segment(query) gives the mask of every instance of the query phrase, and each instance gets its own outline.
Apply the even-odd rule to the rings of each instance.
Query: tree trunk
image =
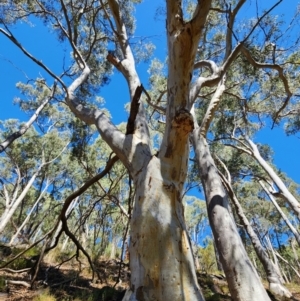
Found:
[[[33,211],[34,211],[36,207],[41,200],[46,191],[51,183],[52,182],[47,182],[46,185],[36,201],[32,207],[30,211],[27,215],[21,226],[18,228],[16,232],[12,237],[9,244],[10,246],[14,244],[14,242],[19,235],[19,234],[25,226],[29,220]]]
[[[61,252],[65,251],[66,248],[69,240],[69,236],[65,235],[64,241],[61,248]]]
[[[297,263],[298,267],[299,269],[300,267],[300,265],[298,256],[296,252],[295,245],[295,240],[293,239],[291,239],[290,244],[291,247],[293,252],[295,262]]]
[[[224,178],[226,177],[221,176],[222,178],[228,193],[236,209],[236,212],[240,219],[240,221],[245,228],[247,232],[257,256],[262,264],[266,274],[269,285],[269,290],[278,295],[283,296],[290,298],[292,295],[284,285],[283,286],[284,281],[281,276],[278,266],[275,266],[265,251],[260,241],[244,213],[242,207],[233,191],[231,186],[229,182]]]
[[[183,206],[181,200],[182,184],[171,179],[173,173],[170,174],[160,159],[154,156],[135,180],[136,189],[136,195],[135,204],[131,220],[131,230],[129,252],[130,250],[131,284],[131,291],[135,293],[129,298],[123,300],[177,300],[179,301],[188,299],[193,300],[204,300],[198,285],[195,270],[192,248],[189,241],[184,219]]]
[[[279,189],[280,193],[285,199],[289,204],[300,220],[300,205],[296,198],[291,194],[284,183],[268,163],[262,158],[256,145],[254,142],[249,139],[247,139],[247,141],[251,149],[251,152],[252,156],[256,159]]]
[[[197,160],[200,171],[201,179],[205,193],[210,224],[219,253],[221,262],[226,276],[232,298],[236,301],[264,300],[262,301],[270,300],[268,295],[265,290],[255,269],[252,264],[244,248],[235,224],[228,210],[228,200],[216,167],[210,153],[208,145],[205,138],[200,133],[200,128],[194,130],[193,135],[193,142]]]
[[[3,232],[7,224],[11,219],[11,218],[26,195],[33,184],[41,169],[43,165],[42,164],[32,176],[28,182],[24,189],[17,199],[12,201],[12,202],[9,206],[5,208],[4,212],[0,218],[0,234]]]
[[[294,235],[296,239],[299,246],[300,246],[300,235],[298,231],[292,224],[284,213],[281,209],[280,207],[273,196],[265,186],[261,180],[260,179],[259,183],[268,196],[275,207],[291,231]]]

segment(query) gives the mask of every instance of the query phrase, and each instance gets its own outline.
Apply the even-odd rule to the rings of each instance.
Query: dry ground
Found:
[[[4,280],[24,281],[30,284],[30,276],[26,273],[18,274],[0,271],[0,301],[4,300],[11,301],[27,300],[42,301],[67,301],[71,300],[80,301],[121,301],[127,287],[130,274],[128,269],[128,265],[123,263],[120,269],[120,262],[113,260],[101,260],[96,266],[94,279],[92,282],[92,272],[87,266],[83,265],[79,273],[79,265],[76,261],[70,265],[70,262],[60,266],[52,266],[46,263],[41,267],[36,284],[34,289],[29,289],[21,285],[10,284],[4,285]],[[198,273],[198,278],[204,294],[207,301],[229,301],[231,300],[226,281],[222,276],[202,274]],[[294,295],[294,300],[300,301],[300,286],[295,284],[290,284],[289,288]],[[279,300],[272,296],[271,300]]]

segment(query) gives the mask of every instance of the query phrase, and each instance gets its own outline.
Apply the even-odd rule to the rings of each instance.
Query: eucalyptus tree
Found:
[[[1,7],[1,32],[56,82],[60,89],[53,97],[69,108],[80,120],[95,127],[103,139],[127,169],[135,189],[135,199],[130,221],[130,253],[131,285],[123,300],[203,300],[195,272],[193,256],[184,219],[182,200],[188,170],[189,148],[189,139],[191,132],[206,198],[209,218],[233,300],[270,300],[246,253],[229,210],[226,195],[211,155],[207,141],[207,134],[227,84],[233,89],[236,85],[243,90],[246,82],[239,80],[245,70],[255,68],[276,70],[271,79],[280,79],[284,84],[280,95],[288,94],[283,105],[277,104],[274,121],[281,117],[291,98],[292,94],[282,70],[274,61],[266,65],[259,65],[253,57],[259,49],[255,42],[266,43],[261,60],[267,60],[277,50],[267,45],[269,35],[277,33],[274,23],[268,15],[281,1],[272,3],[270,8],[255,21],[250,21],[239,29],[235,24],[235,18],[246,0],[242,0],[228,4],[222,1],[201,0],[192,2],[186,7],[182,1],[165,0],[166,34],[168,58],[166,64],[167,74],[160,93],[148,93],[142,84],[136,66],[137,54],[133,51],[130,39],[134,32],[133,5],[139,1],[110,0],[104,1],[72,1],[64,0],[47,2],[38,0],[34,2],[22,1],[9,1]],[[39,17],[72,53],[68,68],[62,67],[61,73],[57,74],[38,58],[30,54],[13,33],[10,24],[25,20],[30,15],[29,22]],[[106,83],[112,68],[117,69],[125,79],[128,86],[130,105],[129,116],[125,132],[112,123],[107,113],[97,102],[96,96],[101,86]],[[158,138],[153,144],[157,151],[153,151],[147,112],[143,98],[156,111],[164,125],[157,126]],[[237,117],[243,115],[243,111],[235,107]],[[203,109],[201,113],[194,117],[194,105],[196,111]],[[158,105],[150,97],[157,95]],[[81,163],[86,166],[89,162],[81,158]],[[127,101],[125,94],[119,94],[120,98]],[[236,119],[225,116],[229,121]],[[228,130],[233,125],[229,123]],[[235,112],[230,111],[231,117]]]
[[[68,85],[48,69],[50,74],[62,85],[66,93],[66,103],[77,117],[89,124],[95,124],[101,135],[128,170],[136,187],[136,200],[131,220],[131,242],[130,247],[131,285],[130,298],[134,300],[142,298],[171,299],[180,300],[186,297],[199,300],[203,299],[199,289],[193,263],[193,258],[185,226],[181,200],[181,195],[187,170],[188,142],[188,135],[193,125],[192,118],[186,107],[187,105],[192,71],[199,40],[202,34],[211,3],[207,1],[200,2],[195,11],[195,15],[188,23],[184,23],[181,7],[171,1],[167,2],[167,16],[169,61],[168,100],[166,128],[159,156],[153,156],[150,147],[150,138],[143,106],[139,103],[143,87],[136,71],[134,57],[128,41],[131,21],[129,15],[130,5],[112,0],[104,3],[100,0],[100,5],[95,8],[94,3],[87,2],[85,7],[75,6],[73,2],[60,2],[62,14],[54,14],[55,7],[48,7],[41,2],[37,2],[38,7],[24,6],[26,10],[40,9],[60,31],[64,38],[68,39],[72,48],[77,65],[77,78]],[[92,86],[94,79],[99,84],[100,80],[97,76],[101,70],[94,62],[90,63],[97,48],[92,47],[96,44],[99,48],[101,37],[98,29],[106,18],[105,24],[114,34],[114,41],[117,45],[117,54],[109,53],[107,58],[124,76],[128,83],[131,105],[130,115],[125,135],[119,131],[110,121],[103,111],[85,106],[80,101],[84,95],[80,95],[80,86]],[[80,41],[78,22],[81,18],[91,25],[87,40]],[[1,30],[10,40],[15,41],[7,27]],[[89,13],[84,14],[85,10],[93,12],[94,20],[88,20]],[[104,63],[98,57],[96,62]],[[97,56],[103,56],[98,50]],[[166,249],[172,257],[166,255]]]
[[[275,107],[272,118],[275,124],[284,115],[284,111],[296,90],[292,91],[289,82],[290,77],[283,72],[283,67],[275,63],[274,59],[271,63],[262,50],[257,57],[253,51],[257,46],[251,38],[252,45],[246,40],[256,27],[253,26],[243,43],[237,44],[233,50],[233,37],[238,38],[233,32],[236,15],[246,1],[239,1],[237,5],[225,12],[215,10],[221,14],[227,14],[228,28],[226,35],[225,43],[220,45],[218,55],[224,61],[216,65],[216,61],[200,60],[196,66],[202,66],[208,68],[211,73],[210,77],[200,77],[198,87],[211,86],[211,82],[218,78],[218,87],[213,91],[207,89],[206,95],[214,95],[208,101],[208,105],[204,110],[200,107],[200,126],[195,118],[195,126],[192,139],[206,197],[210,222],[221,257],[221,261],[225,271],[232,296],[238,300],[249,300],[253,299],[262,300],[268,299],[254,268],[251,264],[243,246],[233,220],[230,215],[226,193],[210,152],[207,137],[208,133],[217,140],[237,131],[241,131],[242,126],[246,127],[248,135],[254,133],[250,126],[252,119],[247,114],[245,106],[240,110],[237,105],[230,105],[222,97],[226,89],[229,95],[236,96],[237,101],[242,98],[237,95],[245,93],[244,86],[247,82],[243,83],[243,65],[246,61],[246,68],[261,69],[270,69],[277,72],[271,72],[270,82],[280,83],[277,87],[276,96],[281,98],[283,102]],[[261,81],[254,76],[255,88],[251,89],[260,96],[266,94],[274,102],[275,93],[270,96],[262,79],[266,79],[261,76]],[[274,279],[269,278],[271,282],[270,286],[276,293],[291,295],[281,284],[277,274]],[[219,133],[214,131],[218,122],[222,119],[228,121],[219,127]],[[219,108],[221,100],[226,103],[223,108]],[[276,30],[270,26],[269,32],[274,34]],[[209,129],[214,122],[213,130],[209,132]],[[192,92],[190,98],[197,97]],[[252,285],[253,291],[247,291]],[[227,112],[221,111],[225,106]],[[231,277],[233,269],[235,277]],[[215,115],[218,121],[214,123]],[[236,52],[242,55],[237,57]],[[230,234],[230,243],[227,242]],[[266,30],[263,34],[268,35]],[[267,115],[265,110],[262,114]],[[239,82],[238,87],[235,82]]]

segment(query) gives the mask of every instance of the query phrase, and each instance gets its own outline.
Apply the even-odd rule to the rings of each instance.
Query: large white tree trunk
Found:
[[[193,142],[197,160],[199,166],[201,178],[205,193],[209,219],[220,258],[226,277],[233,300],[238,301],[263,301],[270,300],[268,295],[265,290],[256,271],[251,262],[245,250],[234,222],[229,212],[227,196],[225,192],[218,172],[210,153],[209,147],[205,138],[200,133],[200,128],[194,130],[193,135]]]
[[[195,58],[199,40],[202,34],[211,3],[211,0],[199,1],[193,17],[189,22],[185,22],[180,1],[168,0],[166,4],[167,10],[167,36],[169,60],[168,67],[166,122],[165,130],[158,157],[152,156],[147,157],[146,150],[139,157],[139,152],[135,151],[133,156],[129,155],[134,171],[131,172],[136,188],[136,197],[131,222],[130,249],[131,285],[131,291],[125,296],[124,300],[181,300],[204,300],[197,283],[192,251],[184,221],[182,202],[182,191],[187,172],[188,156],[188,141],[189,135],[193,128],[193,120],[189,110],[189,97]],[[141,139],[143,137],[142,126],[137,118],[133,138]],[[141,142],[135,145],[141,149]],[[131,109],[133,108],[134,102],[132,102]]]
[[[204,300],[199,288],[197,281],[192,250],[185,225],[181,195],[182,183],[178,183],[170,178],[165,176],[166,174],[171,176],[161,160],[154,156],[141,172],[137,178],[135,183],[137,187],[135,205],[131,221],[130,252],[131,284],[131,290],[133,293],[128,300],[200,300]]]

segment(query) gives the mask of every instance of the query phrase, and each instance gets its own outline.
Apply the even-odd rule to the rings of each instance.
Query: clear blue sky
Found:
[[[25,121],[30,117],[19,111],[17,106],[12,105],[12,100],[19,94],[14,85],[19,81],[25,81],[29,78],[35,78],[39,76],[47,77],[46,73],[24,56],[19,49],[15,46],[4,36],[0,34],[0,64],[1,78],[0,83],[1,99],[0,120],[11,118],[19,119]],[[64,56],[69,58],[69,49],[64,49],[62,45],[41,26],[35,26],[30,28],[26,23],[12,28],[13,32],[27,50],[43,61],[53,71],[58,74],[62,69],[61,63]],[[276,128],[271,131],[270,129],[265,129],[258,133],[255,138],[255,142],[270,144],[274,151],[275,155],[275,163],[282,171],[286,173],[297,182],[300,183],[300,176],[299,172],[300,168],[299,158],[300,150],[300,135],[287,137],[281,128]],[[155,55],[163,59],[166,54],[165,31],[165,22],[162,16],[155,18],[156,10],[158,6],[163,6],[165,1],[159,0],[145,0],[142,4],[137,6],[137,30],[135,36],[140,37],[149,36],[156,46]],[[111,112],[115,123],[126,121],[127,117],[124,107],[127,95],[127,86],[125,81],[120,74],[116,73],[111,81],[110,85],[102,89],[101,94],[106,99],[106,105]],[[290,17],[297,5],[298,1],[294,0],[284,0],[276,10],[277,14],[284,14]],[[147,75],[148,64],[142,64],[138,66],[138,71],[145,86],[147,86]],[[255,1],[250,1],[243,9],[244,16],[255,9]],[[265,5],[266,9],[275,1],[257,1],[261,5]]]

